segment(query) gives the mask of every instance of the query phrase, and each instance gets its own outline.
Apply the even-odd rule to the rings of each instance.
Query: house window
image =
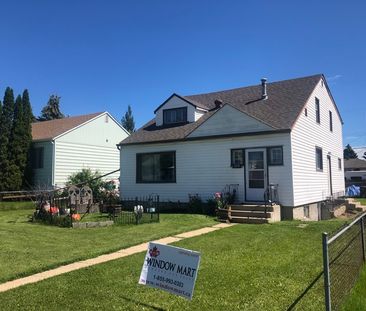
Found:
[[[329,111],[329,125],[331,133],[333,130],[332,113],[333,112]]]
[[[319,123],[320,123],[320,102],[318,98],[315,98],[315,102],[316,118],[316,122]]]
[[[42,169],[44,166],[44,147],[37,147],[32,149],[32,165],[33,169]]]
[[[322,171],[323,169],[323,161],[322,148],[318,147],[315,148],[316,154],[316,168],[318,171]]]
[[[170,124],[187,122],[187,107],[183,107],[181,108],[167,109],[163,110],[163,123],[166,124]]]
[[[338,169],[341,170],[342,168],[342,162],[341,158],[338,158]]]
[[[303,207],[304,211],[304,217],[309,218],[310,218],[310,210],[309,205],[306,205]]]
[[[231,152],[231,167],[234,168],[239,168],[243,167],[244,163],[244,153],[243,149],[232,149]]]
[[[172,183],[176,182],[175,152],[162,152],[158,153],[150,153],[136,154],[136,183]]]
[[[268,165],[283,165],[283,148],[280,146],[276,147],[272,147],[268,148]]]

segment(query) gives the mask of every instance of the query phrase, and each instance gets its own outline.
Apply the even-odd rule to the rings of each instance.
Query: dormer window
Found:
[[[163,110],[163,123],[165,124],[169,124],[182,123],[187,122],[187,107],[183,107],[179,108],[167,109]]]

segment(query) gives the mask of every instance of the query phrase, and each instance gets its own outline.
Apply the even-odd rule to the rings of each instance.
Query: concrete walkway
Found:
[[[142,252],[146,252],[147,248],[148,242],[144,243],[120,250],[112,253],[106,254],[93,258],[73,263],[25,277],[10,281],[0,284],[0,292],[4,292],[24,285],[38,282],[52,277],[84,268],[107,262],[113,260],[125,257]],[[232,226],[236,224],[221,223],[210,227],[206,227],[199,229],[182,233],[153,241],[162,244],[170,244],[185,239],[201,235]]]

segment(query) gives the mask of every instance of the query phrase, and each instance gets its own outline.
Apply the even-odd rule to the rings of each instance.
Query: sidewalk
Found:
[[[148,242],[144,243],[140,244],[111,253],[102,255],[97,257],[73,263],[25,277],[10,281],[0,284],[0,293],[25,285],[38,282],[55,276],[70,272],[87,267],[93,266],[99,264],[113,260],[129,256],[138,253],[147,251]],[[221,223],[210,227],[206,227],[199,229],[182,233],[172,236],[153,241],[162,244],[170,244],[185,239],[201,235],[232,226],[236,224]]]

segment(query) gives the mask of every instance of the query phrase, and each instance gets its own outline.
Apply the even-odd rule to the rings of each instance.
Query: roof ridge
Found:
[[[45,122],[50,122],[59,121],[67,119],[68,120],[82,117],[97,116],[101,114],[108,112],[106,111],[102,111],[104,112],[99,112],[87,114],[82,115],[70,116],[66,116],[63,118],[49,120],[41,121],[32,122],[32,124],[45,124]]]
[[[240,90],[248,88],[257,87],[261,85],[259,84],[253,84],[255,85],[251,85],[239,87],[228,89],[224,89],[217,91],[202,93],[186,95],[182,96],[183,97],[188,98],[189,100],[193,100],[189,97],[191,97],[206,95],[212,95],[216,93],[220,93],[232,91]],[[324,75],[322,74],[315,74],[309,76],[293,78],[289,79],[275,81],[271,82],[267,82],[267,85],[271,85],[285,82],[299,80],[304,79],[308,79],[313,78],[318,76],[320,78]]]

